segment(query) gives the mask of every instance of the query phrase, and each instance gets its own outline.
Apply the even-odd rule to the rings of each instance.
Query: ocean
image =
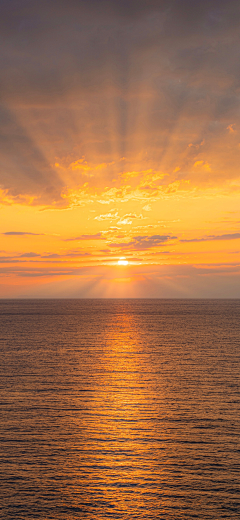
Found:
[[[39,519],[44,520],[106,519],[143,520],[240,519],[240,415],[239,411],[240,349],[240,300],[182,300],[140,299],[80,300],[0,300],[1,400],[1,517],[5,520]]]

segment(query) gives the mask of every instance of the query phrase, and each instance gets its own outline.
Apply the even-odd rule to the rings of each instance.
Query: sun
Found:
[[[126,257],[121,257],[118,261],[118,265],[120,265],[124,266],[128,265],[128,261],[124,258]]]

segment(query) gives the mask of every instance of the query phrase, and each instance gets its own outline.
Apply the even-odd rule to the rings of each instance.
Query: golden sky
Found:
[[[1,68],[2,72],[0,118],[0,292],[1,298],[54,297],[240,297],[240,291],[240,67],[240,3],[234,0],[57,0],[46,1],[4,0],[1,4]]]

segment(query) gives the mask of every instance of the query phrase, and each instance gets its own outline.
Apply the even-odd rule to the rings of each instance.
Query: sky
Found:
[[[240,298],[240,3],[236,0],[0,0],[0,66],[2,71],[0,116],[0,298]]]

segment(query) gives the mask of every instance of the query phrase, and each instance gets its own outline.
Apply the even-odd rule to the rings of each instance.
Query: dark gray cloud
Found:
[[[229,240],[240,239],[240,233],[227,233],[229,234],[215,235],[209,235],[206,237],[201,238],[185,239],[181,239],[180,242],[196,242],[213,241],[218,240],[216,241],[223,240]]]
[[[29,252],[25,253],[24,252],[21,256],[20,254],[20,258],[35,258],[40,256],[42,256],[38,254],[33,252]]]

